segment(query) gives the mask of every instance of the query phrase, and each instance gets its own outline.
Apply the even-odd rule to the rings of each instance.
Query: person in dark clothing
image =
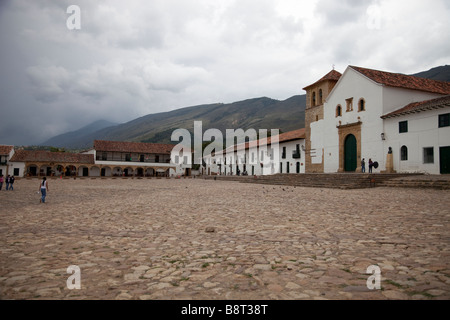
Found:
[[[10,184],[9,188],[10,190],[14,190],[13,186],[14,184],[15,179],[14,176],[11,176],[10,179]]]
[[[372,159],[369,159],[369,173],[372,173],[373,162]]]
[[[9,190],[10,179],[10,175],[7,175],[6,179],[5,180],[6,186],[6,190]]]

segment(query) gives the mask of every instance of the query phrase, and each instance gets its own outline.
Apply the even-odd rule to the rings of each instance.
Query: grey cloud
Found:
[[[234,101],[260,96],[284,99],[296,94],[303,94],[302,87],[329,71],[333,63],[341,67],[340,72],[348,63],[400,72],[420,71],[448,60],[449,45],[441,40],[448,28],[448,4],[443,0],[437,0],[434,6],[425,6],[419,1],[347,1],[319,0],[313,11],[311,1],[279,0],[211,1],[207,0],[154,0],[150,1],[130,0],[76,0],[81,9],[81,30],[73,31],[67,29],[66,22],[68,15],[64,10],[74,2],[70,0],[54,1],[49,0],[35,1],[17,0],[12,1],[0,1],[0,35],[2,42],[0,49],[0,104],[3,117],[8,118],[0,124],[0,143],[35,143],[62,132],[75,129],[99,119],[121,122],[148,114],[196,104]],[[381,29],[367,29],[367,7],[375,3],[383,13]],[[281,3],[285,6],[282,14],[276,9]],[[414,17],[419,17],[424,24],[420,25]]]

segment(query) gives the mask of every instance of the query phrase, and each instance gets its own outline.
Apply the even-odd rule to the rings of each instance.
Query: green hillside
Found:
[[[57,146],[73,149],[90,148],[95,139],[119,141],[128,141],[162,143],[177,143],[170,140],[172,133],[175,129],[183,128],[193,132],[194,121],[202,121],[204,131],[211,128],[220,129],[225,136],[225,129],[241,129],[246,130],[250,128],[257,129],[278,129],[284,132],[304,127],[304,113],[306,101],[305,95],[291,97],[283,102],[265,97],[246,100],[228,104],[214,104],[189,107],[167,112],[147,115],[126,123],[105,128],[77,138],[68,140],[62,145]]]
[[[55,137],[47,141],[44,145],[51,145],[55,147],[74,149],[90,148],[96,139],[123,141],[128,141],[162,143],[177,143],[170,140],[173,130],[181,128],[193,131],[194,121],[203,121],[203,131],[212,128],[219,129],[225,134],[226,129],[278,129],[283,132],[304,128],[304,122],[306,99],[305,95],[296,95],[284,101],[280,101],[265,97],[245,100],[227,104],[221,103],[188,107],[168,112],[147,115],[123,124],[108,126],[103,122],[98,122],[76,131]],[[420,77],[444,81],[450,81],[450,66],[446,65],[415,74]]]

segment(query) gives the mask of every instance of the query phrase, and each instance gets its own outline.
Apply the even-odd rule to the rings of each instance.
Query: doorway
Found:
[[[443,174],[450,174],[450,146],[446,147],[440,147],[440,173]]]
[[[356,170],[357,166],[357,142],[355,137],[353,134],[349,134],[345,139],[344,150],[344,168],[346,172],[353,172]]]

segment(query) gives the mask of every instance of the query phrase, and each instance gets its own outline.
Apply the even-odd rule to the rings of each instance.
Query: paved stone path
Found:
[[[16,180],[15,191],[0,191],[0,299],[298,299],[450,299],[450,190],[432,190],[380,188],[360,190],[337,190],[257,185],[198,179],[61,179],[49,181],[50,190],[47,204],[39,204],[38,180]],[[366,285],[369,275],[365,272],[370,265],[378,265],[381,271],[381,290],[369,290]],[[69,290],[66,285],[69,265],[78,265],[81,271],[81,290]]]

